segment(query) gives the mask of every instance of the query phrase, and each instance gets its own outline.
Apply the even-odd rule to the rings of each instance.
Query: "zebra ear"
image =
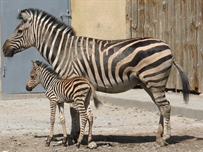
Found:
[[[38,60],[36,60],[35,63],[39,66],[40,66],[42,62],[41,62]]]
[[[23,19],[25,21],[30,21],[31,19],[30,13],[29,15],[28,12],[24,10],[18,10],[19,16],[19,18]]]
[[[32,61],[33,65],[33,66],[36,70],[37,66],[38,68],[39,66],[41,63],[41,62],[37,60],[38,61],[33,62],[35,61]]]

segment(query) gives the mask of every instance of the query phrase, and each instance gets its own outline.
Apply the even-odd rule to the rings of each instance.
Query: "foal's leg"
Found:
[[[50,114],[51,112],[50,117],[50,133],[46,141],[46,142],[45,146],[50,146],[50,142],[52,141],[54,132],[54,128],[55,118],[56,106],[56,102],[55,101],[51,101],[50,99]]]
[[[63,131],[63,141],[62,142],[64,146],[67,146],[67,134],[65,122],[64,111],[64,103],[60,103],[58,104],[60,119],[60,121],[62,125]]]
[[[92,140],[92,132],[93,120],[93,116],[90,106],[90,101],[92,93],[92,91],[90,87],[89,90],[88,90],[86,98],[84,103],[85,109],[86,115],[87,113],[87,118],[89,125],[88,140],[88,145]]]
[[[93,116],[90,106],[90,104],[87,109],[88,120],[89,126],[88,140],[88,145],[92,140],[92,134],[93,120]]]
[[[170,138],[171,134],[170,119],[170,115],[171,107],[169,101],[168,102],[165,96],[165,87],[161,88],[154,88],[152,87],[148,89],[145,84],[141,84],[141,85],[150,96],[154,102],[158,107],[160,111],[160,117],[159,122],[158,129],[156,137],[156,141],[159,145],[163,146],[167,144],[166,140]]]
[[[78,108],[80,113],[81,121],[82,125],[80,129],[80,132],[78,140],[76,146],[79,148],[83,138],[84,134],[85,128],[87,121],[88,118],[86,110],[84,106],[84,102],[82,102],[78,104]]]

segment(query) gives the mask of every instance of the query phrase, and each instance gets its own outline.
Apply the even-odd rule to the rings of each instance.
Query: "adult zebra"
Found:
[[[173,63],[176,66],[180,74],[182,82],[184,100],[187,102],[189,99],[189,84],[187,76],[175,61],[167,44],[160,40],[146,37],[146,38],[133,39],[117,40],[113,41],[96,39],[92,38],[75,36],[71,27],[66,25],[56,18],[49,14],[41,10],[31,8],[19,11],[19,17],[23,20],[17,27],[11,37],[6,40],[3,46],[3,52],[5,57],[12,57],[14,54],[24,50],[32,46],[36,47],[40,53],[52,66],[55,72],[59,74],[62,78],[72,77],[72,76],[85,74],[90,80],[97,90],[102,92],[113,93],[123,92],[132,88],[137,84],[140,84],[151,97],[154,102],[158,107],[161,113],[156,138],[156,142],[161,145],[165,145],[167,139],[169,139],[171,135],[170,130],[170,115],[171,107],[165,96],[165,88],[171,69]],[[74,116],[76,108],[73,105],[71,112],[73,120],[72,121],[72,134],[80,130],[78,114]]]

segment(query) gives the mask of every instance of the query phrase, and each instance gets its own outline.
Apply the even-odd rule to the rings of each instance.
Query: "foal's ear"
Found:
[[[36,60],[35,62],[39,67],[42,63],[42,62],[38,60]]]
[[[35,64],[33,63],[35,63],[32,59],[31,61],[33,66],[33,68]]]
[[[37,60],[37,61],[34,62],[32,59],[32,61],[33,66],[36,70],[37,66],[38,68],[40,64],[41,66],[41,62]]]

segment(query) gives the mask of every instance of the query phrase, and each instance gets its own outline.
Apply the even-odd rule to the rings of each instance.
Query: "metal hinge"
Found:
[[[3,65],[3,77],[5,78],[7,68],[6,65]]]

